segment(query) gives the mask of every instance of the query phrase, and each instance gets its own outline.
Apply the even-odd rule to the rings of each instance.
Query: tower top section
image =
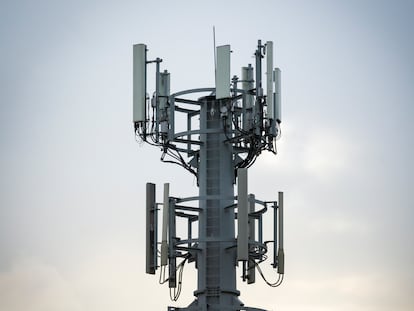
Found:
[[[146,44],[136,44],[133,48],[133,119],[135,134],[143,141],[161,148],[162,153],[161,161],[178,164],[198,177],[199,153],[200,147],[203,143],[202,136],[209,130],[201,128],[196,121],[200,117],[201,106],[212,100],[216,103],[209,108],[211,114],[220,114],[222,121],[222,131],[225,135],[223,142],[232,149],[234,169],[250,167],[262,151],[266,150],[276,154],[276,140],[280,137],[281,109],[281,72],[279,68],[275,67],[273,57],[274,49],[272,40],[265,43],[259,40],[254,54],[256,63],[241,67],[239,76],[231,74],[231,50],[230,45],[217,46],[216,51],[215,87],[205,87],[180,91],[171,94],[170,87],[170,73],[166,70],[161,70],[162,58],[148,59],[148,50]],[[150,94],[147,89],[147,74],[151,64],[155,64],[155,90]]]

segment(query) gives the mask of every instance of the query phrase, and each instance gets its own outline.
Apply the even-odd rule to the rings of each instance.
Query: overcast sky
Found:
[[[249,171],[249,190],[264,200],[276,199],[277,191],[285,191],[286,226],[286,275],[284,284],[277,289],[269,288],[260,279],[253,285],[240,284],[241,299],[246,305],[281,311],[412,311],[414,307],[414,204],[412,200],[414,168],[414,78],[414,1],[407,1],[52,1],[2,1],[0,7],[0,311],[63,311],[166,310],[167,305],[186,306],[191,302],[195,283],[194,265],[186,265],[182,298],[176,303],[170,302],[167,288],[158,284],[158,278],[144,274],[144,191],[146,182],[170,183],[173,196],[196,195],[198,191],[193,177],[181,168],[161,163],[159,149],[135,143],[132,122],[132,44],[147,43],[150,58],[162,57],[162,68],[171,71],[171,91],[214,86],[214,69],[212,28],[215,24],[217,45],[230,44],[232,51],[232,75],[240,75],[240,67],[254,62],[253,55],[258,39],[275,41],[275,65],[282,69],[283,133],[278,146],[278,155],[264,154]],[[269,278],[275,277],[270,269],[265,269]]]

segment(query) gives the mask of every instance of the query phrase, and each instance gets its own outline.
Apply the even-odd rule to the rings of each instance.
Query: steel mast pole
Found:
[[[201,99],[200,124],[201,134],[200,139],[202,143],[200,149],[199,184],[200,205],[201,211],[199,217],[199,235],[201,252],[198,256],[198,288],[194,293],[198,300],[197,305],[203,310],[222,310],[223,307],[240,306],[238,298],[239,292],[236,288],[236,256],[235,248],[233,248],[235,237],[234,212],[234,167],[232,157],[232,145],[226,143],[225,127],[230,127],[229,120],[221,117],[220,109],[229,100],[216,100],[214,96],[209,96]]]

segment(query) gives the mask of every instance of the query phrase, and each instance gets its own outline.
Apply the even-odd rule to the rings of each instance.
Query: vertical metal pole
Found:
[[[261,62],[262,56],[262,47],[261,40],[258,40],[258,46],[256,52],[256,95],[257,97],[261,97],[263,95],[262,92],[262,72],[261,74],[262,68],[262,60]]]
[[[228,309],[235,309],[241,306],[237,297],[239,293],[236,288],[236,269],[235,265],[236,249],[232,247],[235,240],[234,209],[226,207],[234,205],[234,170],[231,145],[223,143],[226,139],[223,128],[223,120],[220,115],[220,103],[226,104],[225,100],[218,101],[212,96],[201,98],[200,128],[202,133],[199,140],[203,143],[200,147],[199,182],[200,205],[201,211],[199,215],[199,238],[201,251],[198,256],[197,262],[198,270],[198,289],[194,293],[197,298],[196,304],[200,311],[218,311]],[[225,122],[231,122],[227,118]]]
[[[279,248],[282,249],[284,248],[283,233],[283,219],[284,217],[283,212],[284,214],[283,205],[283,192],[278,192],[278,199],[279,217]]]
[[[164,186],[164,190],[163,211],[163,217],[162,232],[161,253],[161,266],[165,266],[167,265],[168,257],[168,243],[167,239],[168,233],[169,215],[168,217],[169,211],[169,183],[165,183]]]
[[[247,272],[247,284],[251,284],[255,282],[255,266],[254,259],[250,258],[249,259],[247,267],[248,271]],[[249,217],[249,240],[252,244],[255,240],[255,218],[251,217]],[[255,209],[255,195],[250,193],[249,198],[249,213],[254,213]]]
[[[187,245],[189,249],[191,247],[192,231],[192,219],[190,216],[188,219],[187,229],[188,234],[187,239],[188,239],[188,243]]]
[[[248,189],[248,177],[248,173],[247,168],[240,168],[237,170],[238,178],[238,191],[237,195],[238,201],[237,205],[238,209],[237,218],[238,227],[237,248],[237,261],[248,261],[249,257],[248,241]]]
[[[176,225],[175,204],[175,200],[171,198],[170,197],[169,204],[169,226],[168,243],[169,257],[168,255],[169,261],[169,286],[170,288],[174,288],[177,286],[176,281],[176,255],[175,251],[176,229]]]
[[[187,114],[187,131],[190,132],[191,130],[191,118],[192,118],[191,114]],[[187,148],[187,154],[190,154],[191,150],[191,135],[189,135],[191,134],[187,135],[187,141],[188,139]]]
[[[259,238],[258,236],[258,241],[261,245],[263,242],[263,219],[262,214],[260,214],[258,224],[258,232]]]
[[[277,231],[278,227],[278,219],[277,215],[278,211],[277,212],[278,207],[277,202],[274,202],[273,209],[273,237],[274,241],[273,250],[273,261],[272,265],[274,269],[275,268],[277,267],[277,255],[278,247],[277,249],[278,241]]]
[[[155,129],[156,135],[155,139],[157,143],[159,140],[159,129],[160,113],[159,104],[160,84],[160,61],[161,61],[158,57],[156,60],[156,87],[155,102],[156,108],[155,106],[156,121],[155,119],[156,125]]]
[[[284,231],[283,225],[284,217],[283,196],[283,192],[279,192],[278,195],[278,199],[279,219],[279,240],[278,261],[278,273],[280,274],[284,274],[284,242],[283,229]]]
[[[262,80],[262,47],[261,40],[258,40],[258,47],[256,53],[256,102],[254,111],[255,111],[254,115],[255,119],[255,125],[256,127],[255,132],[256,136],[261,134],[261,130],[263,123],[263,112],[262,99],[263,95]]]
[[[169,105],[168,109],[169,111],[169,115],[168,117],[170,126],[169,127],[169,131],[168,138],[171,142],[174,138],[175,134],[175,99],[174,97],[170,97],[169,100]]]

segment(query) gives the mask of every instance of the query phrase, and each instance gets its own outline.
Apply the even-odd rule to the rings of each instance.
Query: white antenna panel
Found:
[[[225,45],[217,47],[217,57],[216,80],[216,99],[226,98],[230,98],[230,45]]]
[[[161,266],[165,266],[167,265],[168,253],[168,248],[167,237],[169,218],[169,183],[165,183],[164,186],[164,190],[163,211],[163,217],[162,232],[161,253]]]
[[[266,74],[267,82],[267,99],[266,97],[267,105],[267,119],[273,119],[274,117],[274,112],[273,91],[273,42],[271,41],[267,41],[266,44],[266,64],[267,70]]]
[[[146,98],[146,44],[137,44],[133,46],[133,122],[145,122],[146,116],[145,108]]]
[[[275,68],[274,72],[275,78],[275,99],[274,97],[275,103],[275,112],[274,110],[275,117],[274,117],[277,122],[280,123],[281,123],[281,71],[279,68]]]
[[[238,180],[238,192],[237,196],[238,198],[238,202],[237,209],[238,207],[237,220],[238,226],[237,249],[237,261],[247,261],[249,253],[248,252],[248,207],[248,193],[247,168],[241,168],[237,170]]]

